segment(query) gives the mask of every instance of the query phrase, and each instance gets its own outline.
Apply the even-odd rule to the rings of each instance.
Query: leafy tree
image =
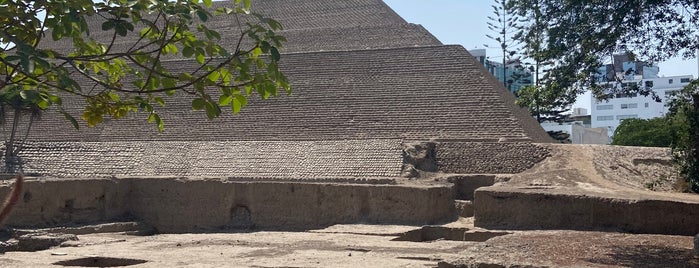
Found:
[[[628,119],[622,120],[620,125],[616,128],[612,143],[613,145],[632,146],[657,147],[669,147],[672,143],[673,128],[671,123],[668,118],[660,117],[661,118],[645,119]]]
[[[670,107],[668,116],[676,130],[671,135],[673,142],[671,147],[674,160],[678,165],[680,169],[680,174],[685,177],[692,191],[699,193],[699,134],[699,101],[699,80],[694,80],[671,99],[668,106]]]
[[[570,88],[570,95],[579,95],[589,89],[599,99],[607,99],[609,84],[618,81],[600,81],[596,71],[616,53],[634,51],[641,58],[656,62],[680,55],[691,57],[699,45],[696,41],[699,37],[699,2],[692,0],[676,0],[656,1],[638,0],[616,1],[524,0],[509,0],[509,4],[523,16],[529,18],[537,9],[544,28],[527,28],[527,32],[537,31],[547,36],[548,40],[542,48],[545,53],[545,59],[554,63],[548,74],[550,80],[565,88]],[[645,96],[652,95],[653,91],[642,86],[627,89]]]
[[[529,27],[526,31],[541,31],[547,37],[547,41],[543,47],[544,59],[552,61],[553,65],[547,74],[549,80],[564,88],[569,88],[568,95],[574,97],[589,89],[597,99],[605,99],[616,93],[612,89],[619,88],[611,84],[620,82],[600,79],[597,70],[616,53],[632,51],[639,57],[655,62],[681,55],[687,58],[692,57],[699,45],[699,1],[691,0],[676,0],[654,1],[641,0],[609,1],[528,0],[510,0],[509,4],[525,17],[529,17],[538,9],[545,27],[537,29]],[[680,165],[683,175],[693,184],[693,190],[699,192],[699,161],[697,161],[697,138],[699,131],[699,124],[695,113],[699,108],[699,97],[695,86],[685,90],[684,97],[672,102],[670,107],[674,115],[673,120],[686,120],[686,128],[677,129],[679,138],[673,141],[673,149],[676,161]],[[626,93],[632,93],[657,98],[652,89],[642,86],[632,86],[620,89]]]
[[[486,35],[486,37],[495,41],[498,43],[498,47],[502,52],[502,72],[503,82],[508,89],[508,90],[512,91],[511,87],[515,80],[516,79],[522,79],[519,77],[510,77],[508,80],[507,73],[508,65],[513,59],[517,52],[515,49],[519,43],[514,37],[521,34],[521,31],[518,26],[519,18],[514,12],[515,10],[507,5],[507,0],[494,0],[492,16],[488,16],[489,22],[487,22],[488,28],[496,34],[494,36]]]
[[[569,106],[575,101],[568,93],[568,89],[560,86],[546,74],[552,64],[546,57],[546,52],[544,48],[547,38],[544,32],[545,23],[541,18],[541,11],[537,2],[534,2],[530,13],[523,13],[528,19],[528,23],[519,25],[521,32],[514,37],[523,44],[523,55],[531,62],[530,69],[534,74],[534,83],[532,86],[524,87],[517,92],[517,97],[516,104],[528,108],[531,114],[536,117],[538,122],[553,121],[557,121],[566,117],[562,114],[569,110]],[[509,5],[512,6],[510,1]]]
[[[166,104],[167,95],[186,94],[191,96],[193,110],[204,110],[210,120],[220,115],[223,107],[229,107],[235,113],[245,106],[249,97],[255,92],[266,98],[276,95],[279,90],[289,91],[289,84],[279,69],[280,49],[285,39],[274,32],[282,28],[278,22],[250,12],[251,0],[233,0],[229,6],[211,10],[212,0],[167,1],[163,0],[108,0],[104,1],[72,0],[0,0],[0,105],[3,117],[7,108],[14,112],[12,134],[6,148],[6,162],[17,154],[16,137],[17,123],[22,114],[30,114],[33,119],[41,111],[53,107],[59,111],[77,128],[78,124],[76,117],[81,118],[91,127],[101,123],[105,117],[120,118],[132,112],[140,112],[162,132],[164,124],[157,110]],[[219,45],[220,33],[207,27],[206,23],[211,17],[225,14],[245,23],[241,25],[238,44]],[[61,97],[76,95],[85,100],[84,112],[80,116],[70,114],[63,109]],[[176,69],[164,61],[173,58],[190,59],[197,67],[187,70]],[[101,28],[89,27],[96,24]]]
[[[517,99],[515,103],[523,107],[527,107],[532,115],[536,117],[537,121],[540,123],[548,121],[558,121],[563,119],[566,117],[565,112],[569,111],[569,108],[572,103],[565,93],[557,90],[561,88],[550,87],[535,84],[521,88],[517,93]]]

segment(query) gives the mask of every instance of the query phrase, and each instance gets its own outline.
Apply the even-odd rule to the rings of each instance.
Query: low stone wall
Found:
[[[402,164],[401,147],[400,140],[378,140],[306,141],[131,141],[109,142],[37,142],[25,144],[20,156],[25,161],[24,172],[38,177],[93,178],[120,176],[146,177],[161,176],[196,177],[225,177],[234,174],[239,177],[270,179],[324,179],[361,177],[368,178],[394,178],[399,176]]]
[[[29,179],[25,182],[20,198],[11,214],[4,224],[13,226],[44,227],[68,223],[78,223],[104,221],[114,219],[128,214],[129,209],[128,205],[129,195],[131,185],[128,181],[107,179],[89,179],[33,180]],[[10,193],[10,188],[6,185],[0,188],[0,195],[3,199]]]
[[[446,173],[469,174],[513,174],[522,172],[530,168],[550,155],[549,150],[543,146],[526,142],[470,142],[448,141],[442,141],[437,143],[436,150],[436,158],[439,171]]]
[[[637,233],[667,234],[680,235],[693,235],[699,233],[699,203],[652,199],[647,199],[634,195],[623,196],[616,198],[582,191],[576,192],[558,192],[549,189],[543,190],[495,186],[476,189],[474,202],[475,216],[475,226],[493,229],[525,229],[530,230],[549,229],[596,230],[608,230]]]
[[[84,222],[106,221],[123,216],[133,216],[143,220],[163,233],[171,233],[245,228],[283,230],[298,230],[322,227],[342,223],[404,224],[415,225],[435,224],[456,219],[456,214],[451,188],[444,186],[424,187],[387,185],[299,183],[231,181],[224,179],[131,178],[127,179],[100,179],[27,181],[22,199],[6,223],[11,226],[25,226],[37,227]],[[6,195],[10,187],[1,187],[0,195]]]

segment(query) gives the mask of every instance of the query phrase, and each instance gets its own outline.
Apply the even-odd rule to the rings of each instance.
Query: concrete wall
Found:
[[[508,187],[487,187],[476,190],[474,203],[475,215],[475,226],[494,229],[563,229],[586,230],[610,230],[637,233],[692,235],[699,233],[699,203],[680,202],[676,201],[605,197],[591,193],[558,193],[554,191],[542,192],[545,190],[527,189],[519,189]]]
[[[28,181],[23,196],[31,196],[16,207],[7,224],[13,226],[47,226],[80,222],[105,221],[126,215],[132,215],[155,227],[160,232],[165,233],[247,228],[285,230],[296,230],[322,227],[340,223],[367,223],[423,225],[450,221],[456,218],[452,189],[446,186],[425,187],[386,185],[250,182],[236,182],[218,179],[201,179],[197,180],[164,178],[133,179],[109,179]],[[1,187],[0,195],[6,195],[9,187]]]

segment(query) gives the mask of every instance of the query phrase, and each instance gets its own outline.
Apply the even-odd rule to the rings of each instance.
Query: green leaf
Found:
[[[220,107],[209,102],[206,102],[205,108],[208,119],[213,119],[219,116],[221,112]]]
[[[283,30],[282,24],[275,20],[270,18],[266,18],[265,20],[272,30]]]
[[[187,73],[180,73],[178,77],[181,81],[192,81],[194,78],[191,74]]]
[[[116,24],[114,21],[115,20],[108,20],[103,23],[102,23],[101,27],[103,31],[108,31],[114,28],[115,28]]]
[[[252,56],[250,57],[254,58],[258,58],[262,53],[262,49],[260,47],[256,47],[256,48],[252,50]]]
[[[162,107],[165,107],[165,101],[160,97],[155,97],[152,99]]]
[[[224,106],[226,106],[230,104],[233,100],[233,96],[231,95],[221,95],[219,98],[219,105]]]
[[[164,88],[172,88],[176,87],[177,83],[176,79],[174,79],[169,77],[165,77],[161,79],[161,82]]]
[[[164,128],[164,122],[161,118],[157,113],[152,113],[149,115],[148,122],[151,123],[155,123],[157,126],[159,132],[163,132]]]
[[[247,104],[247,99],[245,96],[241,95],[236,95],[231,105],[234,114],[238,114],[242,108],[246,106]]]
[[[214,82],[218,81],[220,77],[220,73],[217,71],[215,71],[213,72],[207,76],[207,79],[210,81]]]
[[[72,125],[75,129],[79,129],[79,125],[77,120],[75,118],[65,111],[61,109],[60,112]]]
[[[275,61],[279,61],[281,58],[281,56],[277,48],[275,47],[271,47],[270,50],[271,55],[273,60]]]
[[[203,110],[207,103],[203,98],[195,98],[192,102],[192,109],[195,110]]]
[[[49,102],[44,100],[40,100],[36,105],[42,110],[45,110],[49,108],[50,104]]]
[[[189,58],[193,56],[194,54],[194,50],[189,46],[185,46],[182,51],[182,55],[185,57]]]
[[[206,22],[208,19],[208,13],[207,15],[206,11],[199,9],[201,10],[196,11],[197,15],[202,22]]]
[[[149,116],[148,120],[146,120],[150,123],[152,123],[156,122],[156,119],[157,115],[155,113],[151,113]]]

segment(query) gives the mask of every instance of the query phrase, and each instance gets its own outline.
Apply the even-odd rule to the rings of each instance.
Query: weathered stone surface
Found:
[[[320,179],[331,182],[339,178],[375,178],[398,177],[402,166],[401,146],[399,140],[346,140],[342,141],[219,141],[215,142],[195,141],[144,141],[100,142],[39,142],[26,144],[22,154],[26,158],[25,173],[47,177],[74,177],[149,176],[167,175],[172,176],[210,176],[261,179]]]
[[[473,217],[474,215],[474,210],[472,201],[462,200],[455,200],[455,205],[457,212],[458,213],[460,217]]]
[[[648,195],[633,194],[616,196],[580,189],[558,189],[542,187],[516,187],[492,186],[476,190],[474,202],[475,216],[475,226],[493,229],[561,229],[584,230],[604,230],[641,233],[692,235],[699,232],[699,201],[664,200]]]
[[[437,143],[436,154],[439,170],[446,173],[473,174],[510,174],[523,172],[550,155],[549,150],[540,145],[523,142],[474,142],[445,141]]]
[[[19,203],[7,221],[8,226],[51,226],[84,222],[102,222],[127,215],[140,219],[160,232],[183,232],[230,229],[262,229],[293,230],[323,227],[340,223],[367,223],[424,225],[450,221],[457,217],[451,189],[448,185],[424,186],[415,186],[380,184],[281,183],[277,182],[234,181],[223,179],[128,178],[124,179],[64,179],[28,180],[25,184],[25,192],[32,193],[32,198]],[[66,228],[68,232],[77,233],[94,230],[118,230],[120,226],[106,226],[87,230]],[[10,187],[0,187],[0,197],[8,191]]]
[[[403,177],[420,177],[422,173],[433,173],[438,171],[438,169],[435,157],[436,154],[435,149],[436,144],[433,142],[412,142],[412,143],[403,143],[403,170],[401,173]]]
[[[252,7],[254,11],[271,17],[280,22],[285,29],[277,32],[288,40],[282,50],[287,53],[308,51],[357,50],[373,48],[387,48],[443,45],[436,38],[419,25],[409,24],[379,0],[327,1],[317,2],[310,4],[306,1],[294,0],[285,1],[261,0],[254,3]],[[236,17],[224,14],[210,18],[207,22],[207,28],[219,31],[222,37],[219,43],[231,50],[237,45],[241,31],[237,23],[239,18],[244,23],[254,19],[241,14]],[[91,37],[104,42],[111,40],[109,32],[100,30],[103,19],[98,16],[88,17],[91,27]],[[139,38],[139,34],[130,34],[125,37],[120,37],[111,49],[115,51],[124,51]],[[72,47],[72,43],[67,40],[52,41],[47,39],[45,45],[60,49]],[[214,8],[226,6],[231,7],[230,1],[214,1]],[[242,47],[249,47],[248,40],[244,38]]]
[[[695,258],[699,258],[699,234],[697,234],[694,238],[694,256]]]
[[[17,251],[33,251],[44,250],[53,247],[58,246],[67,241],[77,241],[78,237],[73,234],[51,233],[34,233],[23,235],[18,237]]]
[[[22,197],[11,213],[5,224],[12,226],[31,226],[35,228],[48,227],[60,224],[70,223],[77,224],[81,223],[102,222],[122,217],[128,212],[129,201],[128,196],[131,186],[128,181],[113,179],[44,179],[40,180],[28,178],[25,182]],[[6,185],[0,188],[0,196],[6,196],[11,188]]]
[[[136,116],[108,122],[100,127],[75,130],[69,124],[56,120],[41,120],[32,127],[31,140],[48,141],[98,141],[107,142],[145,140],[180,141],[200,140],[209,141],[251,140],[266,141],[389,139],[426,140],[435,139],[500,140],[519,140],[548,141],[546,134],[524,108],[514,106],[514,96],[497,83],[462,46],[437,46],[393,49],[286,54],[282,65],[294,89],[293,96],[280,96],[267,101],[251,100],[249,106],[238,115],[225,113],[215,121],[208,120],[204,113],[192,113],[188,96],[180,95],[168,98],[168,105],[158,110],[168,125],[163,133],[153,131],[154,127]],[[71,112],[81,112],[80,101],[66,99],[65,109]],[[193,65],[186,60],[171,61],[177,71],[188,71]],[[54,111],[47,111],[44,118],[58,118],[59,114]]]
[[[135,222],[131,221],[129,222],[114,222],[94,224],[89,224],[70,226],[36,229],[17,229],[13,230],[15,236],[18,236],[35,233],[68,234],[79,235],[99,233],[118,233],[141,234],[152,234],[154,231],[152,227],[140,222]]]
[[[25,172],[47,177],[172,176],[233,176],[255,178],[383,177],[414,176],[420,172],[487,173],[509,173],[528,168],[530,159],[511,157],[531,153],[529,149],[518,146],[477,146],[478,142],[491,141],[545,142],[551,140],[524,108],[514,105],[514,97],[462,47],[443,45],[422,27],[408,23],[379,0],[323,1],[319,2],[262,0],[253,5],[254,10],[278,20],[285,28],[280,34],[288,37],[281,66],[293,87],[293,95],[276,97],[267,101],[251,98],[249,106],[239,114],[225,113],[215,121],[208,120],[204,113],[191,112],[191,96],[183,93],[168,97],[166,106],[157,110],[168,126],[159,134],[153,126],[145,122],[144,115],[130,115],[120,120],[108,120],[96,128],[81,127],[79,132],[62,120],[41,120],[33,124],[28,140],[38,142],[27,145],[21,155]],[[419,163],[407,163],[402,170],[401,153],[384,143],[425,141],[434,139],[452,139],[476,141],[445,155],[436,165],[435,158]],[[222,31],[222,44],[236,48],[239,31],[236,18],[226,15],[207,20],[207,27]],[[191,72],[198,65],[191,59],[170,58],[162,63],[176,72]],[[63,100],[63,110],[75,115],[82,114],[84,105],[81,98],[66,96]],[[89,21],[96,40],[111,40],[111,35],[99,30],[101,16],[92,16]],[[125,37],[111,49],[116,51],[141,37],[136,34]],[[42,118],[64,118],[56,109],[45,111]],[[82,78],[77,80],[85,88],[91,88],[93,81]],[[71,47],[63,43],[48,41],[48,47]],[[494,151],[501,151],[497,156],[479,161]],[[232,3],[216,2],[216,7]]]
[[[321,184],[248,182],[240,183],[215,180],[201,180],[133,179],[134,189],[130,197],[131,207],[130,212],[156,228],[159,232],[186,232],[199,229],[240,228],[293,230],[323,227],[340,223],[431,224],[453,220],[456,216],[450,187],[415,187],[395,185],[341,185]]]

